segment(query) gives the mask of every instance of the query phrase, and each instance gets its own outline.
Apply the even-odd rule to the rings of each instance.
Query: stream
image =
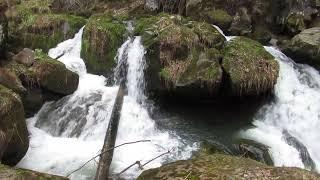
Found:
[[[320,155],[320,145],[316,142],[320,137],[319,131],[320,127],[320,77],[319,72],[307,65],[296,64],[274,47],[265,47],[276,59],[280,65],[280,75],[274,91],[275,97],[270,103],[250,108],[245,104],[240,107],[221,106],[214,108],[206,106],[185,106],[159,107],[149,102],[145,93],[144,70],[146,64],[144,58],[145,50],[141,42],[141,37],[131,37],[119,48],[117,57],[118,65],[114,72],[115,82],[113,86],[106,85],[108,81],[105,77],[87,73],[85,63],[80,57],[83,28],[73,38],[63,42],[49,51],[49,56],[55,58],[63,54],[58,60],[65,64],[67,68],[79,74],[79,86],[76,92],[55,102],[47,102],[35,116],[27,120],[29,132],[31,136],[29,149],[26,155],[17,166],[43,172],[66,176],[74,170],[99,153],[103,143],[118,88],[117,82],[124,78],[128,91],[124,98],[116,144],[141,140],[152,140],[149,142],[134,144],[115,149],[111,170],[115,175],[138,160],[144,163],[171,149],[171,153],[157,159],[146,165],[145,169],[157,167],[164,163],[190,158],[199,147],[200,141],[208,141],[230,150],[234,138],[239,137],[251,139],[269,146],[269,151],[276,166],[294,166],[319,171]],[[73,180],[91,179],[95,176],[98,158],[70,176]],[[126,179],[135,179],[142,171],[137,167],[133,167],[121,175]],[[233,36],[226,39],[232,40]]]

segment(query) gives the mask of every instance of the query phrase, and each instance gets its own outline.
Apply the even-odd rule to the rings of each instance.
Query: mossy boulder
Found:
[[[24,115],[24,110],[22,102],[19,95],[15,93],[11,90],[1,85],[0,86],[0,137],[2,141],[7,143],[0,143],[4,146],[0,148],[3,152],[2,157],[2,163],[10,165],[15,165],[23,158],[27,151],[29,146],[29,136]]]
[[[79,75],[67,69],[65,65],[62,63],[49,57],[44,53],[40,50],[30,52],[27,57],[28,58],[32,57],[32,64],[26,63],[20,63],[24,61],[18,58],[26,58],[25,56],[20,56],[22,51],[15,56],[14,60],[8,62],[4,67],[5,72],[8,72],[11,78],[13,77],[18,78],[17,83],[13,84],[19,87],[21,82],[24,89],[23,93],[18,93],[21,95],[27,116],[29,117],[33,115],[37,112],[46,100],[54,100],[62,97],[62,96],[71,94],[76,91],[78,86],[79,80]],[[14,90],[16,89],[6,85]],[[14,82],[10,80],[11,84]]]
[[[279,72],[279,65],[272,55],[268,53],[260,43],[250,39],[243,37],[236,37],[236,38],[227,43],[224,49],[224,56],[222,64],[224,70],[228,76],[229,82],[229,86],[232,94],[237,96],[255,95],[265,93],[273,90],[274,85],[276,84]]]
[[[137,179],[140,180],[167,180],[172,179],[179,180],[190,179],[194,180],[207,179],[212,179],[210,180],[219,179],[293,179],[291,180],[306,179],[315,180],[320,178],[319,174],[305,170],[297,168],[281,167],[271,167],[253,160],[240,157],[233,156],[220,154],[213,154],[211,155],[203,154],[188,160],[178,161],[164,165],[159,168],[152,169],[144,171]]]
[[[126,28],[125,24],[119,19],[110,15],[104,14],[100,15],[95,15],[90,18],[84,30],[82,48],[81,52],[81,56],[85,61],[88,72],[95,74],[104,75],[108,76],[111,73],[112,69],[116,64],[115,58],[118,49],[125,40]]]
[[[46,89],[55,93],[66,95],[72,94],[77,89],[79,81],[79,75],[67,69],[65,65],[62,63],[58,61],[51,58],[42,52],[43,51],[36,50],[35,53],[35,61],[33,66],[29,69],[33,74],[33,76],[37,78],[36,80],[40,83],[41,87],[45,88]]]
[[[291,57],[298,62],[303,63],[307,63],[314,66],[318,68],[320,67],[320,27],[316,27],[308,29],[307,29],[303,31],[294,37],[288,42],[283,45],[283,50],[287,55]]]
[[[217,25],[218,26],[222,29],[227,30],[230,26],[234,18],[225,11],[221,9],[215,9],[207,12],[206,13],[208,19],[207,20],[208,23]]]
[[[147,57],[147,87],[149,91],[156,93],[177,93],[178,95],[193,96],[197,97],[202,96],[210,96],[214,94],[219,90],[222,79],[222,71],[219,64],[221,58],[220,51],[226,39],[210,24],[192,21],[190,21],[180,16],[176,16],[165,14],[161,14],[147,18],[143,18],[138,21],[135,30],[135,34],[142,35],[142,40],[146,49]]]
[[[1,165],[0,163],[0,177],[1,179],[14,180],[67,180],[68,178],[63,177],[59,176],[42,173],[30,170],[25,169],[21,169],[7,166],[5,165]]]
[[[81,27],[85,25],[86,21],[83,17],[76,16],[64,14],[56,14],[52,13],[49,7],[50,0],[31,0],[29,1],[23,0],[20,4],[13,6],[8,10],[6,14],[8,18],[9,22],[9,40],[12,48],[17,50],[17,47],[26,47],[32,49],[42,49],[46,52],[51,48],[55,47],[59,43],[74,36],[75,33],[78,32]]]

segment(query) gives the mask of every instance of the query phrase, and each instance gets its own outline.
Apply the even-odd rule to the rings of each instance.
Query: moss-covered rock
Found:
[[[212,180],[217,179],[265,179],[293,179],[291,180],[306,179],[315,180],[320,178],[319,174],[311,172],[297,168],[277,167],[271,167],[253,160],[240,157],[218,154],[208,155],[204,154],[189,160],[179,161],[167,164],[159,168],[147,170],[142,173],[138,178],[138,180],[170,180],[168,179],[182,180],[186,179],[193,180],[208,179]]]
[[[3,153],[2,162],[9,165],[14,165],[20,161],[24,156],[28,149],[29,145],[29,136],[24,115],[24,111],[22,103],[19,95],[15,93],[11,90],[1,85],[0,86],[0,131],[3,134],[0,138],[5,138],[6,143],[4,143],[3,147],[0,147],[2,150],[5,149]]]
[[[6,13],[9,20],[9,38],[12,48],[23,47],[27,47],[31,49],[42,49],[46,52],[51,48],[55,47],[58,43],[66,39],[73,37],[74,35],[86,22],[84,18],[76,16],[64,14],[56,14],[52,13],[49,7],[51,0],[34,0],[26,1],[28,0],[23,0],[20,4],[11,7]]]
[[[29,69],[34,75],[37,79],[37,83],[38,81],[42,87],[52,92],[61,94],[66,95],[72,94],[77,89],[79,81],[79,75],[67,69],[65,65],[62,63],[49,57],[41,51],[37,50],[35,52],[35,62],[33,66]]]
[[[29,170],[16,168],[10,167],[3,165],[0,164],[0,177],[1,179],[16,180],[67,180],[68,178],[42,173]]]
[[[222,29],[227,30],[230,26],[234,18],[225,11],[221,9],[216,9],[214,10],[213,10],[206,12],[208,20],[207,21],[208,23],[217,25],[218,26]]]
[[[220,51],[226,39],[210,24],[192,21],[190,21],[180,16],[174,16],[166,14],[161,14],[147,18],[143,18],[138,21],[135,29],[135,33],[142,36],[142,40],[147,52],[147,87],[152,92],[157,93],[161,91],[172,92],[181,95],[193,96],[197,97],[202,96],[210,96],[219,90],[222,77],[222,71],[219,64],[220,58]]]
[[[318,68],[320,67],[320,27],[315,27],[313,28],[307,29],[303,31],[299,34],[292,38],[289,42],[284,44],[283,50],[287,55],[291,57],[298,62],[305,63],[307,63],[314,66]]]
[[[115,58],[118,49],[125,40],[126,27],[124,23],[120,20],[110,15],[102,14],[104,15],[95,15],[90,18],[84,30],[82,48],[81,52],[81,56],[85,61],[89,73],[108,75],[112,71],[112,67],[116,64]]]
[[[232,94],[235,95],[245,96],[248,95],[255,95],[271,91],[276,83],[278,76],[279,70],[279,66],[272,55],[271,55],[265,50],[261,44],[253,40],[243,37],[237,37],[228,43],[224,48],[224,56],[222,64],[224,70],[228,76],[229,82],[229,86]]]
[[[297,13],[293,13],[289,15],[288,15],[287,19],[286,17],[285,27],[287,31],[291,34],[297,34],[304,30],[306,27],[304,20],[304,16],[301,14]]]

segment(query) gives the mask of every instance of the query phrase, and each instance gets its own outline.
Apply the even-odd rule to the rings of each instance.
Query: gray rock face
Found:
[[[286,54],[287,54],[295,60],[299,62],[306,63],[313,65],[317,67],[320,67],[320,27],[316,27],[308,29],[307,29],[303,31],[291,39],[291,41],[285,44],[283,49]]]
[[[16,55],[12,58],[15,61],[28,67],[30,67],[34,62],[34,53],[31,49],[25,48]]]

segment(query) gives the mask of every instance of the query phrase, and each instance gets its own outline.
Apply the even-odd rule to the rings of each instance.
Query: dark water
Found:
[[[226,151],[231,153],[235,151],[233,144],[238,139],[238,131],[252,127],[252,121],[254,117],[263,104],[268,103],[270,98],[262,100],[235,101],[208,103],[187,102],[181,103],[177,103],[171,102],[163,103],[152,112],[153,116],[159,129],[173,132],[190,143],[197,142],[206,142]]]

